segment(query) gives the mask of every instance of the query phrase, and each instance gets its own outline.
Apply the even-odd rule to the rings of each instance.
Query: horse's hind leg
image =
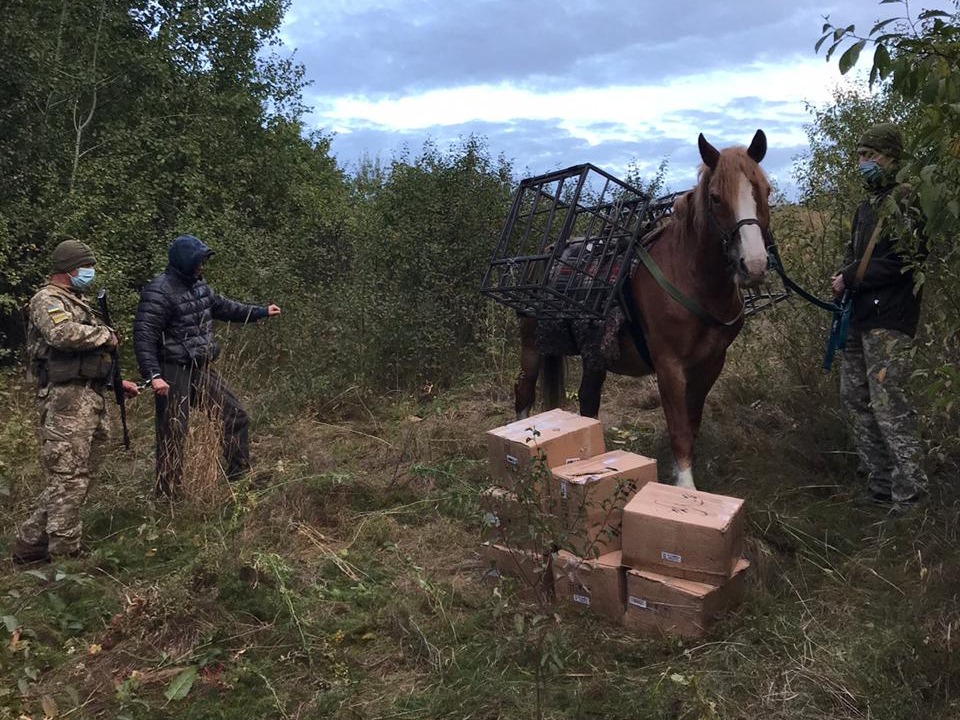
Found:
[[[536,399],[536,385],[541,366],[541,356],[536,347],[535,336],[536,320],[528,317],[520,317],[520,339],[521,343],[520,370],[514,387],[515,401],[515,411],[518,419],[523,419],[529,416]]]
[[[536,399],[536,386],[541,364],[541,357],[538,353],[534,353],[528,357],[524,352],[521,359],[521,368],[514,386],[515,402],[515,411],[518,419],[525,419],[529,416]]]
[[[595,371],[584,368],[582,374],[579,392],[580,415],[595,418],[599,415],[602,388],[607,374],[606,370]]]
[[[544,398],[544,405],[547,410],[562,407],[564,397],[564,357],[551,355],[543,357],[543,376],[542,387]]]

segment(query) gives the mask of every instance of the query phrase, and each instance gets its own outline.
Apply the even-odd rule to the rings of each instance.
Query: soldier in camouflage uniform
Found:
[[[111,369],[111,351],[117,347],[117,336],[85,301],[82,293],[93,281],[95,258],[89,246],[75,240],[66,240],[57,246],[52,255],[52,273],[47,284],[30,300],[27,347],[31,375],[36,380],[40,407],[40,456],[48,483],[30,517],[19,527],[12,559],[17,565],[49,561],[52,556],[76,556],[80,554],[81,529],[80,509],[87,494],[95,454],[94,447],[108,439],[109,429],[104,391]],[[130,397],[139,393],[135,383],[124,381],[124,389]]]
[[[922,224],[909,188],[895,181],[902,152],[902,136],[895,125],[884,123],[871,128],[861,137],[858,148],[859,168],[871,196],[856,209],[850,240],[843,267],[833,279],[833,292],[838,298],[847,288],[853,291],[851,324],[841,369],[841,397],[854,422],[854,435],[861,468],[868,475],[868,501],[891,506],[898,512],[907,511],[926,495],[927,478],[921,466],[916,412],[904,393],[911,371],[910,351],[920,315],[922,289],[916,287],[912,264],[923,259],[925,251]]]

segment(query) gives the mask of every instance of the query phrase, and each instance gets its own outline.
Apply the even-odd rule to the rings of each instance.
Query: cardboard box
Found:
[[[625,568],[621,565],[621,553],[617,551],[592,559],[581,558],[565,551],[559,551],[553,559],[554,587],[558,603],[581,611],[599,615],[619,623],[622,622],[625,610],[626,588]]]
[[[602,427],[598,420],[556,409],[486,432],[490,474],[509,490],[517,490],[517,481],[530,478],[538,466],[537,459],[542,456],[545,473],[544,482],[549,478],[549,469],[604,453],[605,448]]]
[[[549,513],[558,517],[557,539],[561,547],[581,556],[593,557],[620,549],[620,540],[622,508],[648,482],[656,482],[656,461],[634,453],[617,450],[552,469],[552,482],[546,504]]]
[[[623,512],[622,531],[623,563],[629,567],[720,586],[730,577],[742,553],[743,537],[743,500],[656,483],[647,483],[626,505]]]
[[[491,487],[482,491],[479,496],[479,503],[482,511],[483,537],[484,541],[500,545],[530,550],[550,550],[554,540],[553,535],[556,522],[544,512],[532,499],[522,500],[514,493],[498,487]]]
[[[482,579],[487,583],[498,584],[503,576],[516,580],[518,594],[532,601],[547,601],[553,598],[553,578],[551,566],[551,556],[491,543],[482,543],[480,553],[480,558],[482,569]]]
[[[624,623],[627,627],[651,634],[672,634],[687,637],[700,637],[705,634],[716,617],[733,608],[742,601],[745,589],[745,576],[750,564],[746,559],[739,559],[731,578],[720,586],[681,579],[647,571],[628,570],[626,574],[627,600]]]

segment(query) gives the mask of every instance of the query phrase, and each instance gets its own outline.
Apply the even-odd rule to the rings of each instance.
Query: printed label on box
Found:
[[[676,563],[682,563],[682,556],[664,551],[661,551],[661,558],[666,561]]]
[[[507,464],[512,466],[516,466],[520,463],[517,457],[507,454],[505,457]]]
[[[628,604],[635,607],[643,609],[647,609],[647,600],[631,596],[628,599]]]
[[[560,484],[560,495],[562,499],[566,500],[568,497],[568,493],[567,482],[563,479]]]
[[[590,604],[590,600],[589,596],[582,595],[578,594],[573,594],[573,598],[574,602],[589,606]]]

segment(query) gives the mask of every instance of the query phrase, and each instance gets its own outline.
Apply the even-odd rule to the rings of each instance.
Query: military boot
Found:
[[[46,545],[35,545],[27,543],[17,537],[12,553],[12,559],[15,565],[28,565],[32,564],[45,563],[50,561],[50,557],[48,549]]]

